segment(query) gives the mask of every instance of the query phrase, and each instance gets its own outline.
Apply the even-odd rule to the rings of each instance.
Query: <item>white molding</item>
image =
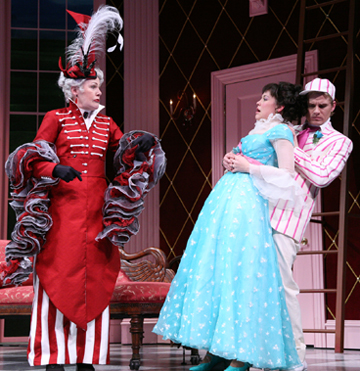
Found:
[[[0,319],[0,343],[11,343],[28,342],[28,336],[7,337],[4,336],[5,328],[5,319]]]
[[[112,343],[121,343],[121,324],[122,320],[120,319],[110,319],[109,339],[109,342]]]
[[[360,349],[360,320],[345,320],[344,323],[345,332],[344,335],[344,349]],[[335,334],[327,334],[327,348],[335,348]],[[335,320],[327,320],[325,324],[325,328],[328,329],[335,330]]]

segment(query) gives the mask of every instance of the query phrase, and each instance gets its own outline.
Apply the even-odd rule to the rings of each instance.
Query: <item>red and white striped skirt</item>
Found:
[[[87,324],[87,330],[85,331],[66,318],[54,305],[51,301],[36,276],[34,282],[34,297],[31,322],[29,342],[27,352],[29,365],[33,366],[53,364],[74,364],[78,363],[97,364],[109,364],[109,306],[96,318]]]

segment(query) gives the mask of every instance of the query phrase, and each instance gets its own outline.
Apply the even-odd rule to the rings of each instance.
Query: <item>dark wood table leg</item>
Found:
[[[131,324],[130,328],[130,332],[132,336],[132,348],[133,352],[132,354],[132,358],[130,361],[130,369],[133,370],[139,370],[141,361],[140,356],[140,348],[142,344],[143,334],[144,333],[143,328],[143,317],[140,315],[132,315],[131,318],[130,324]]]

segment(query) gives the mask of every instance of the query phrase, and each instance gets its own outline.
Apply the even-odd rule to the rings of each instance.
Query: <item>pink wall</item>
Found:
[[[159,12],[157,0],[150,1],[136,0],[124,0],[124,104],[124,132],[139,129],[159,135],[159,39],[158,20]],[[145,209],[139,219],[140,223],[140,230],[138,235],[133,237],[125,247],[126,251],[131,252],[139,251],[150,246],[159,247],[159,184],[145,198]]]

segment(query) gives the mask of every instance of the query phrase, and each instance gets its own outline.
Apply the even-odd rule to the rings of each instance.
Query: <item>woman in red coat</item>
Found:
[[[12,205],[17,214],[17,223],[10,243],[6,249],[7,260],[15,267],[4,280],[4,285],[10,283],[20,284],[31,270],[30,256],[34,256],[34,298],[28,352],[28,361],[31,366],[46,365],[47,370],[64,371],[63,364],[76,364],[79,371],[94,371],[92,364],[109,364],[109,304],[120,267],[118,246],[122,246],[138,229],[137,217],[143,208],[143,198],[164,172],[165,159],[157,138],[149,133],[138,131],[123,135],[112,118],[100,113],[104,106],[100,105],[101,87],[103,80],[103,72],[95,66],[95,58],[90,49],[81,47],[82,51],[81,58],[77,57],[62,70],[58,83],[69,103],[68,107],[47,112],[33,142],[19,147],[8,159],[6,169],[14,189]],[[99,18],[109,28],[122,25],[117,9],[104,6],[90,20]],[[107,151],[116,152],[115,161],[117,176],[108,188],[105,176],[105,160]],[[88,17],[76,14],[89,23],[88,27],[81,22],[83,31],[91,28]],[[130,213],[129,202],[135,203]],[[91,44],[96,38],[90,36]],[[100,33],[104,33],[104,28],[100,27]]]
[[[76,80],[66,79],[63,73],[59,82],[63,89],[71,85],[72,98],[68,107],[46,113],[34,142],[41,140],[55,144],[60,164],[46,161],[39,161],[34,164],[33,176],[37,178],[46,177],[62,179],[52,188],[49,195],[51,204],[49,211],[54,224],[46,236],[46,241],[36,259],[35,295],[38,299],[34,306],[37,310],[32,319],[28,356],[30,365],[74,363],[78,363],[78,369],[83,369],[81,363],[106,363],[108,356],[107,347],[109,312],[108,306],[119,269],[120,258],[117,247],[113,245],[106,238],[96,242],[96,238],[103,228],[101,209],[104,203],[104,193],[107,187],[105,176],[105,159],[107,150],[115,151],[122,136],[120,129],[110,117],[101,114],[100,96],[101,75],[99,70],[95,79],[82,79],[80,84],[75,84]],[[43,343],[49,343],[45,348],[50,348],[53,335],[64,351],[49,352],[43,351]],[[85,354],[85,346],[92,347],[91,356]],[[90,344],[87,328],[91,328],[93,340]],[[76,324],[76,334],[71,333],[71,323]],[[62,330],[69,323],[69,332]],[[38,321],[44,322],[39,329]],[[60,316],[60,327],[56,321]]]

